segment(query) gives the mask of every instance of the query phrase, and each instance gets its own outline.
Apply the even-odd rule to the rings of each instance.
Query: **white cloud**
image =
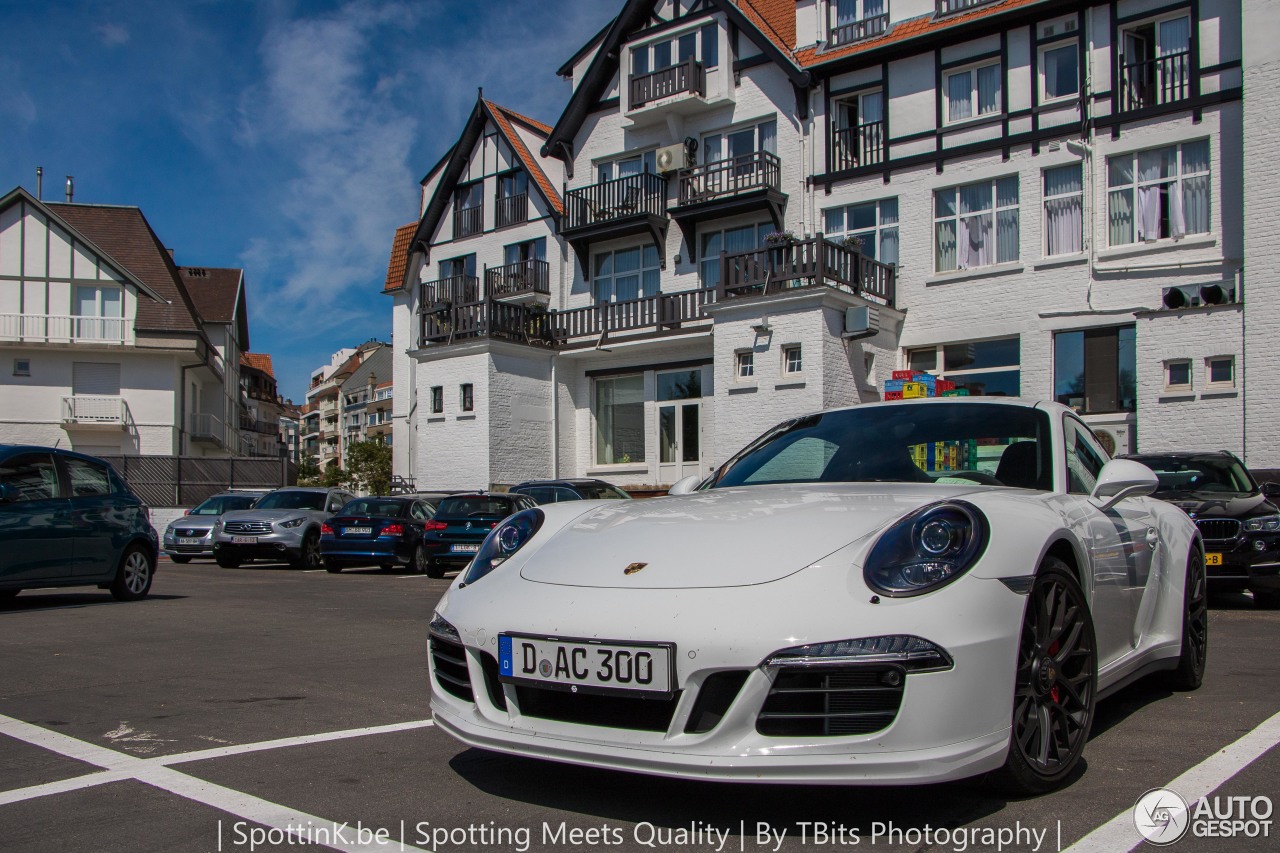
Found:
[[[97,24],[94,29],[103,45],[110,47],[120,46],[128,43],[131,37],[129,29],[121,24],[109,22]]]

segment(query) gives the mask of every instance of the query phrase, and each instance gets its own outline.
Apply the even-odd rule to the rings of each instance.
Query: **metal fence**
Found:
[[[291,461],[279,458],[225,458],[158,456],[103,456],[115,468],[144,503],[154,507],[191,507],[213,495],[231,488],[276,488],[297,483],[297,468]]]

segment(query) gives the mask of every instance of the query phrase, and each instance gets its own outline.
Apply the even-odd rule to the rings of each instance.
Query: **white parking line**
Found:
[[[147,759],[137,758],[0,714],[0,734],[103,768],[103,770],[66,780],[0,792],[0,805],[126,780],[135,780],[234,815],[257,824],[282,831],[306,841],[315,841],[306,836],[307,828],[341,825],[341,821],[330,821],[171,769],[167,765],[348,738],[410,730],[432,726],[431,719],[279,739],[271,741],[222,747]],[[336,841],[325,846],[353,853],[388,850],[387,846],[347,844]],[[396,850],[425,853],[415,846],[397,845]]]
[[[1184,798],[1192,809],[1199,802],[1270,750],[1280,744],[1280,713],[1277,713],[1242,737],[1188,770],[1162,787],[1173,790]],[[1113,853],[1117,851],[1131,851],[1142,845],[1144,841],[1134,826],[1131,808],[1124,811],[1067,848],[1063,853]]]

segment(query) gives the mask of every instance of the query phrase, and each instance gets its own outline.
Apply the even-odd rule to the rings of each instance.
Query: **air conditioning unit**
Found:
[[[846,308],[844,330],[842,337],[848,340],[857,340],[875,336],[880,330],[880,321],[878,308],[873,305]]]
[[[664,174],[688,167],[687,147],[682,143],[661,147],[656,151],[656,167],[658,172]]]

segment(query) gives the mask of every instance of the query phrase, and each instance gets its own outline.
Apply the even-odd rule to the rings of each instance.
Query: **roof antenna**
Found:
[[[36,178],[37,200],[42,201],[42,193],[43,171],[42,166],[36,166]]]

